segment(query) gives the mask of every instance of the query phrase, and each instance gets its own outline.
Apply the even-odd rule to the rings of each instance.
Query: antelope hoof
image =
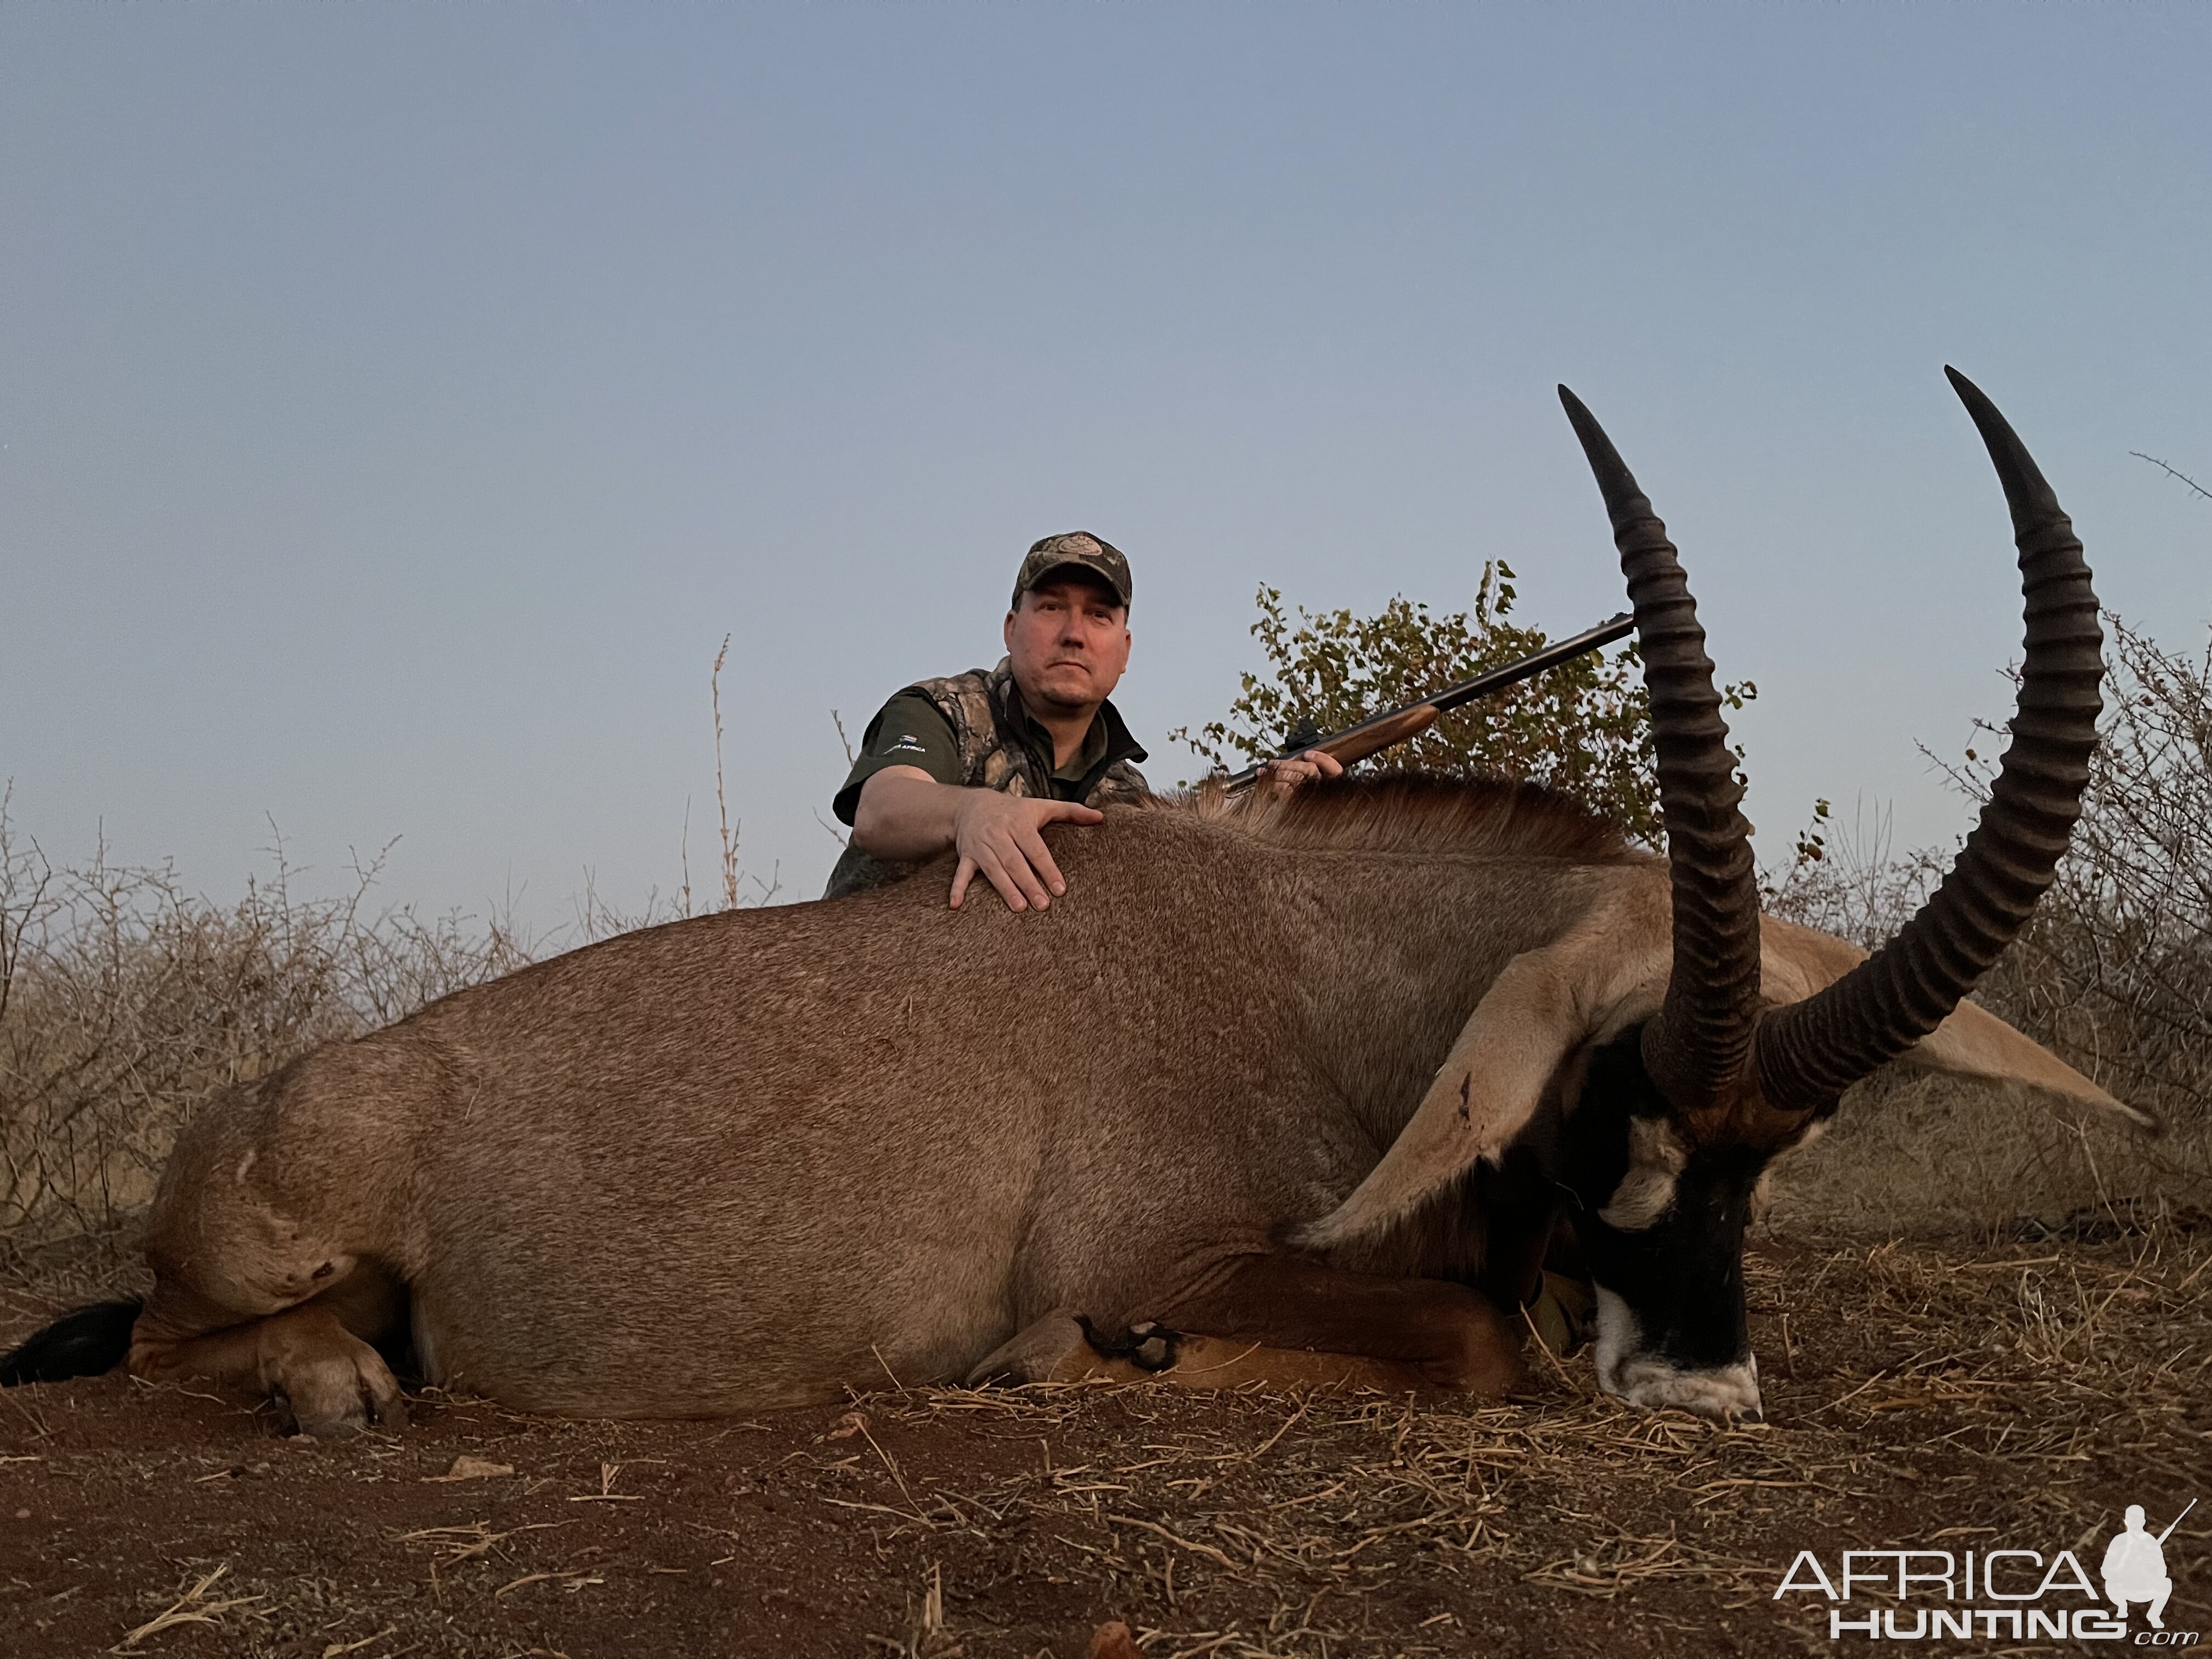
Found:
[[[341,1346],[287,1342],[276,1353],[264,1357],[264,1376],[277,1409],[279,1424],[288,1433],[304,1433],[322,1440],[350,1437],[372,1425],[392,1431],[405,1428],[409,1421],[406,1405],[396,1379],[375,1350],[356,1338],[343,1334]]]
[[[1155,1373],[1171,1369],[1177,1362],[1183,1334],[1151,1321],[1139,1322],[1115,1337],[1101,1333],[1085,1316],[1076,1316],[1088,1346],[1102,1358],[1124,1360],[1140,1370]]]

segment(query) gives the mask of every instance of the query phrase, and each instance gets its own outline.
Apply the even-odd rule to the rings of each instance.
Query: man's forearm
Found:
[[[966,789],[937,781],[918,769],[896,766],[873,775],[863,786],[855,811],[852,844],[861,852],[878,859],[902,862],[927,860],[951,848],[955,845],[957,812]]]

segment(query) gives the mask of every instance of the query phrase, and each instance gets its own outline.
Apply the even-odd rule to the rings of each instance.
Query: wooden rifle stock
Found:
[[[1633,617],[1624,612],[1580,634],[1449,688],[1428,698],[1395,708],[1312,742],[1287,748],[1279,758],[1290,759],[1322,751],[1348,766],[1426,731],[1444,713],[1482,696],[1498,691],[1621,639],[1634,629]],[[1268,763],[1262,762],[1230,776],[1223,786],[1225,793],[1237,793],[1256,783]]]

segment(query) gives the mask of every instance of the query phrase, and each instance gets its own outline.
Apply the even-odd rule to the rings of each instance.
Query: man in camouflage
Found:
[[[995,668],[919,682],[894,696],[872,721],[833,811],[854,831],[824,895],[832,898],[898,878],[917,865],[951,849],[958,854],[950,898],[955,908],[980,872],[1013,910],[1044,909],[1066,886],[1039,832],[1048,823],[1098,823],[1101,805],[1139,800],[1148,789],[1135,764],[1147,757],[1108,699],[1126,667],[1132,642],[1127,623],[1133,592],[1127,561],[1113,545],[1088,532],[1070,532],[1036,542],[1020,565],[1002,635],[1007,654]],[[1289,785],[1339,767],[1327,757],[1275,764],[1276,781]]]

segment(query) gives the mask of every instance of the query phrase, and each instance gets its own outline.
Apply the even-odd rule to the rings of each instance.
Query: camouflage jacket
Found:
[[[926,696],[951,726],[957,744],[962,787],[988,788],[1024,798],[1075,799],[1093,806],[1139,800],[1150,792],[1135,763],[1147,757],[1109,701],[1101,706],[1097,717],[1106,726],[1105,751],[1078,783],[1054,778],[1050,739],[1030,720],[1021,705],[1009,661],[1003,659],[995,668],[921,681],[908,689]],[[835,898],[901,878],[917,866],[876,859],[848,845],[835,866],[823,897]]]

